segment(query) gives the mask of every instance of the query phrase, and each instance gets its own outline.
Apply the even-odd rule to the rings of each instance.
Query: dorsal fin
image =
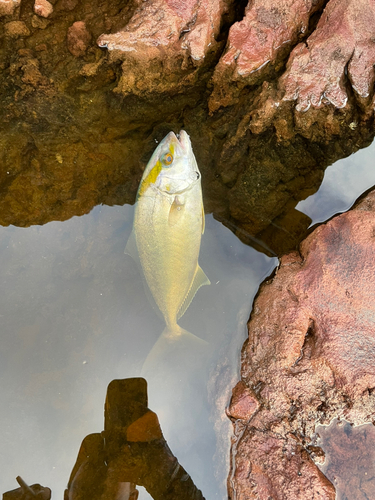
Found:
[[[177,320],[181,318],[184,314],[188,308],[195,295],[201,286],[208,285],[210,284],[210,281],[201,268],[198,263],[195,274],[191,286],[180,307],[177,316]]]

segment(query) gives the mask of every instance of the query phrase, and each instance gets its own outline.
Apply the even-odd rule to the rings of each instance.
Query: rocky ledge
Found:
[[[314,463],[324,461],[324,452],[316,443],[315,427],[319,424],[327,424],[335,417],[356,425],[375,421],[375,367],[373,362],[375,353],[375,321],[373,305],[375,300],[374,265],[375,191],[372,191],[349,212],[338,216],[316,229],[302,242],[299,252],[292,252],[283,257],[275,275],[263,284],[256,299],[248,326],[249,336],[243,348],[241,380],[234,389],[228,413],[234,424],[234,436],[232,446],[232,468],[228,482],[231,498],[292,500],[335,499],[335,488]],[[374,497],[375,492],[369,481],[367,488]]]
[[[0,0],[0,98],[1,159],[0,170],[0,223],[20,225],[39,224],[86,213],[98,203],[115,204],[132,203],[145,165],[157,142],[172,128],[177,133],[182,127],[189,132],[202,174],[205,208],[230,228],[243,240],[270,254],[281,254],[295,247],[304,235],[311,220],[295,209],[296,203],[317,190],[327,165],[369,144],[374,135],[374,48],[372,28],[375,22],[375,3],[369,0],[270,1],[194,0],[103,1],[96,0]]]

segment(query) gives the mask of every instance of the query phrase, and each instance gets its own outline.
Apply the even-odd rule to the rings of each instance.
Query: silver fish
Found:
[[[182,129],[178,138],[172,131],[160,142],[153,154],[142,176],[137,195],[132,236],[129,239],[125,252],[133,256],[137,252],[146,281],[154,299],[165,320],[166,326],[163,334],[172,337],[180,335],[183,331],[176,322],[185,313],[198,289],[203,285],[211,283],[198,264],[200,245],[205,223],[201,185],[201,177],[188,134]]]

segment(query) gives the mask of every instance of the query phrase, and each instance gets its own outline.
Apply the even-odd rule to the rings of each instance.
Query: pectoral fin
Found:
[[[137,262],[139,261],[139,257],[136,242],[134,231],[133,229],[129,237],[125,248],[124,253],[129,255]]]
[[[188,292],[185,298],[182,303],[178,312],[177,319],[181,318],[188,308],[195,295],[199,289],[201,287],[205,285],[209,285],[210,281],[201,268],[198,263],[196,270],[192,283]]]
[[[168,222],[170,226],[174,226],[178,221],[182,215],[185,207],[184,208],[184,203],[182,199],[177,196],[175,196],[174,200],[171,206],[168,219]]]

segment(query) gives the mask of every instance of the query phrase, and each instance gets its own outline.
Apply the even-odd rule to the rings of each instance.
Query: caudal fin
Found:
[[[207,356],[210,344],[177,325],[173,330],[166,327],[146,358],[141,371],[142,376],[151,375],[159,370],[161,366],[184,365],[194,366],[195,359]]]

